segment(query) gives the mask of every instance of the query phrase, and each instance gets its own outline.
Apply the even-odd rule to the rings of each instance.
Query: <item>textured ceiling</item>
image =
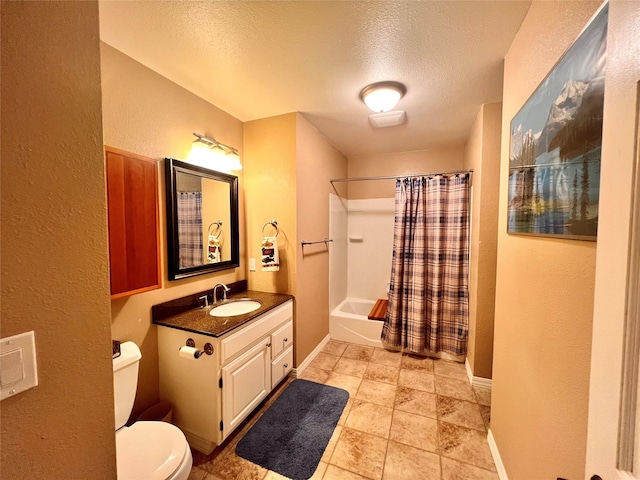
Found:
[[[347,156],[416,150],[464,144],[481,103],[501,101],[503,59],[531,1],[299,1],[272,2],[220,1],[101,1],[100,6],[101,40],[243,121],[258,119],[296,111],[300,112],[339,149]],[[407,93],[396,108],[407,111],[407,124],[375,131],[368,123],[369,110],[359,99],[359,91],[368,84],[384,80],[400,81],[406,85]]]

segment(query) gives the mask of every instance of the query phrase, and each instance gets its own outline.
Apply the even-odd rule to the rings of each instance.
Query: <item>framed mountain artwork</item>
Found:
[[[510,130],[510,155],[508,199],[508,234],[541,235],[595,241],[597,236],[605,73],[608,7],[605,3],[511,121]]]

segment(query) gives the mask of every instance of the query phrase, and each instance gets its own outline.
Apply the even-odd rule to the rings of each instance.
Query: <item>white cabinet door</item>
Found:
[[[270,337],[266,337],[255,346],[222,368],[222,403],[223,439],[237,427],[240,422],[246,417],[271,390],[271,368]]]

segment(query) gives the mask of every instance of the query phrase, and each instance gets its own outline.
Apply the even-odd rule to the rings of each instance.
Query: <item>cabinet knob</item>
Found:
[[[288,338],[284,338],[283,341],[284,343],[288,342]]]
[[[270,342],[266,344],[266,347],[271,347],[271,343]]]
[[[283,367],[283,368],[287,369],[285,368],[288,368],[288,364],[284,364]]]

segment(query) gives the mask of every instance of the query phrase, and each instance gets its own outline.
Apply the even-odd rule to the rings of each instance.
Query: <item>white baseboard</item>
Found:
[[[466,370],[470,383],[474,387],[480,388],[491,389],[492,387],[492,380],[482,377],[478,377],[474,376],[468,358],[465,358],[465,364]]]
[[[293,368],[290,375],[295,378],[299,378],[303,372],[315,358],[322,350],[331,339],[330,335],[328,334],[316,347],[297,368]]]
[[[500,480],[508,480],[507,473],[498,450],[498,448],[492,433],[491,428],[488,431],[487,439],[489,446],[496,468],[498,476]]]

